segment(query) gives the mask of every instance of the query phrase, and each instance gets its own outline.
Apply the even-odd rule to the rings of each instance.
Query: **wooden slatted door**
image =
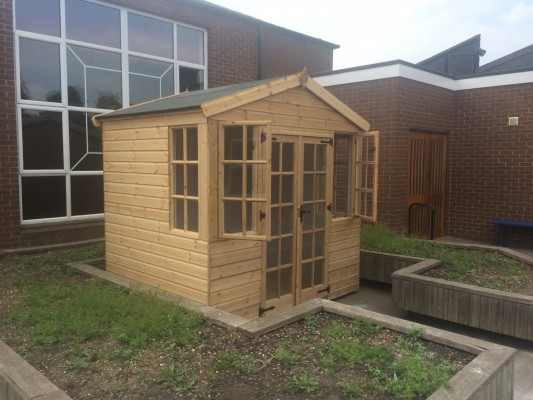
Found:
[[[273,136],[272,147],[271,191],[271,240],[266,243],[266,260],[263,278],[262,307],[269,314],[276,313],[284,309],[312,298],[327,296],[327,269],[325,245],[326,241],[327,207],[329,199],[326,188],[328,179],[327,156],[329,149],[325,139],[282,136]]]
[[[416,204],[430,205],[434,210],[435,237],[442,236],[444,232],[445,208],[446,166],[447,136],[443,135],[416,133],[409,134],[407,212],[411,206],[411,216],[407,215],[407,225],[414,237],[429,238],[431,231],[431,209],[426,206],[421,206]]]

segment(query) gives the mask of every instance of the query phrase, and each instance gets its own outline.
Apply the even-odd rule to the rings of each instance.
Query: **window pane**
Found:
[[[320,229],[324,227],[325,215],[325,203],[317,203],[315,206],[315,229]]]
[[[285,268],[280,271],[281,276],[280,277],[280,295],[291,294],[292,292],[292,268]]]
[[[279,204],[280,200],[280,196],[279,198],[280,192],[279,184],[280,182],[280,176],[275,175],[271,175],[271,204]]]
[[[281,239],[281,264],[283,265],[292,263],[292,237],[286,237]]]
[[[324,275],[323,260],[316,260],[314,266],[314,285],[318,285],[324,283]]]
[[[194,232],[198,232],[198,201],[194,200],[187,200],[187,230],[190,231]]]
[[[183,230],[184,228],[184,200],[182,199],[174,199],[174,228]]]
[[[66,7],[66,30],[67,38],[75,40],[113,47],[120,48],[121,41],[120,32],[120,10],[80,0],[68,0],[65,5]]]
[[[272,239],[271,241],[267,243],[267,268],[270,268],[278,266],[278,255],[279,239]]]
[[[324,250],[324,231],[319,231],[315,232],[315,243],[314,256],[317,257],[323,256]]]
[[[71,168],[78,170],[102,170],[102,158],[101,154],[92,154],[102,152],[102,137],[101,128],[94,126],[90,120],[93,115],[88,113],[75,111],[69,111],[69,135],[70,157]]]
[[[324,200],[325,198],[325,175],[323,174],[317,174],[316,177],[316,195],[315,199],[318,200]]]
[[[161,97],[164,97],[169,96],[175,94],[175,88],[174,67],[172,66],[161,78]]]
[[[130,104],[132,105],[158,98],[164,96],[163,90],[165,87],[165,93],[171,94],[174,93],[174,86],[173,81],[174,69],[172,64],[143,58],[130,56],[129,61],[130,73],[129,77],[130,87]],[[165,82],[167,88],[163,83],[164,76],[172,77]]]
[[[314,145],[312,144],[304,144],[304,171],[313,171],[314,169]]]
[[[193,161],[198,160],[198,133],[197,128],[188,128],[187,131],[187,160],[189,161]]]
[[[35,40],[21,38],[19,42],[20,62],[20,94],[22,99],[53,102],[61,102],[61,91],[59,45]]]
[[[179,89],[180,93],[182,92],[200,90],[204,88],[204,83],[203,72],[204,71],[185,67],[179,67]]]
[[[242,190],[242,186],[243,170],[242,165],[238,164],[232,165],[224,165],[224,197],[238,197],[242,198],[243,194]]]
[[[287,175],[282,177],[282,202],[285,203],[292,203],[293,201],[293,192],[294,188],[293,181],[293,176],[289,175]]]
[[[178,60],[199,64],[204,64],[204,35],[202,31],[178,25],[177,28],[177,44]]]
[[[224,160],[243,160],[243,149],[242,130],[242,126],[233,126],[229,127],[224,127]]]
[[[187,195],[190,196],[198,196],[198,165],[192,165],[188,164],[187,167]]]
[[[307,233],[309,234],[304,234],[302,238],[302,259],[304,260],[311,259],[313,256],[312,246],[313,244],[313,233]]]
[[[279,297],[278,291],[279,283],[278,281],[279,277],[279,271],[275,270],[277,271],[271,271],[267,273],[267,295],[266,293],[267,300]]]
[[[103,157],[101,153],[87,153],[73,168],[74,171],[102,171],[103,167]]]
[[[23,164],[23,170],[64,169],[63,153],[62,112],[26,110],[21,110],[22,120]]]
[[[98,69],[88,68],[87,71],[87,107],[91,107],[103,109],[118,109],[122,107],[122,97],[121,93],[122,89],[121,81],[121,72],[107,71]]]
[[[325,171],[326,169],[326,159],[325,161],[326,153],[326,145],[324,144],[319,144],[321,145],[317,145],[316,169],[318,171]]]
[[[266,198],[265,189],[263,184],[264,180],[260,178],[265,174],[266,165],[254,165],[246,164],[247,176],[247,187],[246,196],[249,198]]]
[[[183,161],[184,159],[183,144],[183,129],[179,129],[174,131],[174,150],[173,159],[179,161]]]
[[[281,222],[281,234],[287,234],[292,232],[293,216],[293,207],[291,206],[285,206],[287,207],[282,207]]]
[[[156,19],[132,13],[128,13],[128,35],[129,49],[138,52],[168,58],[174,58],[173,49],[174,45],[173,38],[173,24]]]
[[[47,35],[59,37],[60,35],[60,11],[59,0],[16,0],[15,9],[16,7],[16,29],[24,30]]]
[[[272,144],[271,159],[271,166],[272,164],[271,170],[274,171],[280,171],[280,167],[279,163],[280,157],[280,143],[273,142]]]
[[[242,202],[224,201],[224,229],[225,233],[238,233],[242,232]]]
[[[294,165],[293,167],[294,157],[294,144],[292,143],[285,143],[283,147],[283,156],[282,165],[283,171],[294,171]]]
[[[71,176],[71,199],[72,215],[78,215],[99,214],[104,212],[103,195],[103,175],[96,175],[94,176]]]
[[[308,288],[312,286],[312,282],[313,262],[309,263],[302,264],[302,289]]]
[[[42,219],[47,218],[62,217],[66,216],[66,178],[63,176],[46,176],[42,177],[21,177],[22,187],[22,198],[23,220]]]
[[[314,200],[313,193],[314,195],[314,181],[315,175],[313,174],[308,174],[304,175],[304,180],[303,197],[304,201],[310,201]]]
[[[174,167],[174,174],[175,178],[174,185],[174,194],[177,195],[184,195],[184,188],[185,184],[184,177],[184,165],[182,164],[175,164]]]
[[[277,207],[272,207],[271,210],[271,236],[275,236],[279,235],[279,227],[280,227],[279,223],[280,209]]]

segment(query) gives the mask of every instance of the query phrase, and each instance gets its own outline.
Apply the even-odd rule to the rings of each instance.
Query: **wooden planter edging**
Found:
[[[373,281],[391,284],[392,282],[392,273],[396,271],[417,263],[424,259],[414,257],[364,250],[360,250],[360,278]]]
[[[392,296],[396,306],[405,310],[493,332],[528,340],[533,341],[533,296],[516,294],[424,276],[420,274],[441,264],[436,260],[426,260],[393,273],[392,278]]]

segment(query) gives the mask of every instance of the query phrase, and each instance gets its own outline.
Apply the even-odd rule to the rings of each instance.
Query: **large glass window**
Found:
[[[14,0],[18,101],[18,129],[20,160],[22,221],[39,222],[51,219],[58,220],[98,215],[103,212],[103,166],[101,129],[92,126],[91,117],[97,114],[170,95],[181,91],[203,89],[205,85],[205,31],[192,27],[186,27],[174,22],[131,11],[121,7],[90,0]],[[198,200],[197,187],[188,185],[185,194],[177,194],[176,204],[182,201],[183,230],[194,231],[198,229]],[[192,183],[198,171],[194,166],[197,162],[189,158],[183,160],[184,179]]]
[[[185,231],[194,232],[198,232],[198,202],[199,198],[198,185],[198,129],[194,127],[174,129],[172,133],[172,159],[171,163],[172,179],[172,200],[173,228]]]

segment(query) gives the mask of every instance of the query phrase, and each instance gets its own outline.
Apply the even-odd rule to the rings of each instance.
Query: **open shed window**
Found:
[[[379,142],[379,132],[365,132],[356,134],[336,133],[334,139],[334,163],[333,186],[333,205],[332,210],[334,218],[357,216],[363,219],[375,222],[377,217],[377,177]]]
[[[219,236],[227,238],[236,238],[258,240],[268,240],[270,233],[270,149],[271,142],[268,124],[250,123],[235,125],[226,125],[222,126],[219,138],[219,199]]]
[[[172,222],[171,226],[175,229],[191,232],[198,232],[198,188],[199,184],[198,179],[198,131],[197,127],[184,127],[172,129],[171,151],[172,205]]]

